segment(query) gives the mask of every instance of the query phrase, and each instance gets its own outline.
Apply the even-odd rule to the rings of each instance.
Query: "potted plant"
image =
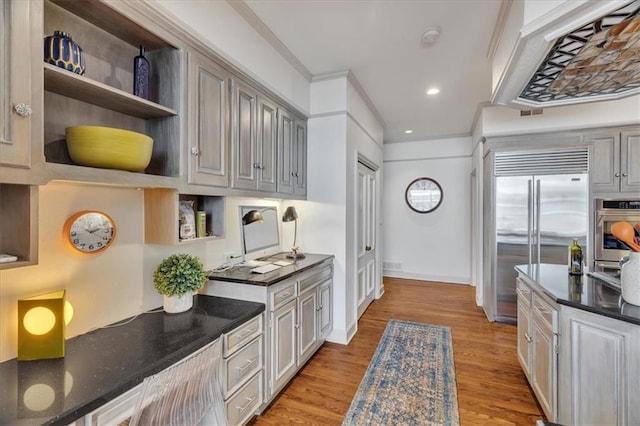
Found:
[[[179,313],[189,310],[193,304],[193,294],[202,287],[208,278],[202,263],[198,257],[193,256],[186,254],[173,254],[162,261],[155,270],[153,276],[154,287],[159,293],[163,295],[163,307],[165,312],[170,313]]]

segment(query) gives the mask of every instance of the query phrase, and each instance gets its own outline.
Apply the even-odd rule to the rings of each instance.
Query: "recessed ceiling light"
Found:
[[[436,94],[440,93],[440,91],[439,89],[434,87],[427,90],[427,95],[436,95]]]
[[[405,130],[404,133],[409,134],[413,133],[413,130],[407,129],[409,130]]]

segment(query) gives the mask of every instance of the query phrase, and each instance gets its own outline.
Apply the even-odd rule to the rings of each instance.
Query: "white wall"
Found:
[[[335,255],[333,309],[334,328],[328,339],[334,342],[347,344],[357,329],[355,251],[355,188],[358,155],[362,155],[380,167],[379,174],[382,178],[382,128],[348,79],[348,72],[332,78],[323,79],[313,82],[311,88],[311,116],[308,126],[308,182],[307,201],[294,203],[299,210],[300,216],[309,217],[308,225],[302,230],[300,244],[303,250]],[[379,213],[381,227],[382,221]]]
[[[305,113],[309,113],[310,91],[310,82],[297,71],[241,16],[231,7],[227,1],[177,0],[153,0],[156,4],[190,27],[206,41],[212,49],[286,99]]]
[[[143,192],[133,189],[54,182],[39,188],[39,261],[37,265],[0,271],[0,362],[15,357],[17,353],[17,300],[61,289],[67,290],[66,298],[74,306],[74,318],[65,331],[67,338],[84,333],[95,327],[100,327],[162,305],[162,298],[153,287],[152,274],[161,260],[173,253],[188,253],[200,257],[208,270],[222,263],[224,253],[241,253],[238,205],[263,205],[278,206],[280,216],[283,210],[280,201],[226,197],[226,239],[209,242],[197,242],[179,246],[144,245]],[[94,255],[79,254],[66,245],[62,237],[62,227],[67,218],[78,211],[89,209],[102,210],[114,218],[117,228],[116,241],[105,252]]]
[[[470,233],[471,215],[470,193],[471,153],[471,137],[387,144],[384,150],[384,166],[385,172],[383,190],[385,197],[383,212],[385,220],[384,233],[383,262],[402,262],[401,270],[385,270],[383,275],[396,277],[467,284],[471,282],[471,237]],[[439,208],[429,214],[418,214],[409,209],[405,201],[405,191],[408,184],[417,177],[433,177],[443,188],[443,201]]]

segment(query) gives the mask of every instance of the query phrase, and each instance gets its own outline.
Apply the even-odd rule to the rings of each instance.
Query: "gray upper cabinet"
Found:
[[[41,56],[34,59],[30,52],[42,53],[42,39],[38,36],[39,26],[30,31],[31,25],[41,19],[41,5],[23,1],[5,0],[0,4],[0,74],[0,86],[3,94],[0,103],[0,164],[23,167],[29,167],[31,163],[31,155],[32,143],[37,145],[38,136],[38,119],[42,105],[34,105],[33,101],[37,100],[38,96],[32,96],[32,84],[37,82],[40,77],[33,67],[34,63],[41,68]]]
[[[591,186],[594,193],[636,192],[640,192],[640,129],[622,132],[615,131],[590,134],[586,135],[586,142],[592,146],[592,152],[590,174]]]
[[[622,177],[620,186],[621,192],[633,192],[637,194],[640,190],[640,129],[635,129],[635,131],[625,131],[621,133],[621,163]]]
[[[251,87],[240,81],[233,79],[232,93],[231,126],[232,124],[231,140],[233,164],[232,171],[232,188],[268,192],[276,192],[276,160],[277,138],[277,108],[276,104]]]
[[[258,161],[256,166],[257,170],[257,189],[261,191],[276,192],[276,162],[277,140],[277,128],[278,124],[277,115],[277,108],[276,104],[262,96],[258,96],[258,112],[257,155]]]
[[[256,144],[256,112],[257,92],[252,88],[239,81],[234,79],[232,85],[231,130],[232,162],[232,188],[240,189],[255,190],[257,187],[257,178],[256,174],[258,165],[257,161]]]
[[[196,53],[191,52],[189,62],[190,95],[189,133],[188,154],[189,158],[188,183],[215,186],[228,187],[229,183],[228,126],[228,98],[230,77],[228,73],[212,61]]]
[[[307,126],[306,121],[300,119],[280,107],[278,114],[278,192],[282,193],[300,195],[306,195],[307,151]]]

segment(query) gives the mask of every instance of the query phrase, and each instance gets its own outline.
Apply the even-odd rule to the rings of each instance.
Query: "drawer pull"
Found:
[[[257,330],[249,329],[242,332],[241,337],[241,338],[248,337],[246,336],[250,335],[256,331]]]
[[[247,397],[248,402],[243,406],[242,407],[238,406],[236,407],[239,411],[241,413],[251,406],[251,405],[255,399],[255,397]]]
[[[528,343],[531,343],[532,341],[531,335],[530,337],[528,333],[525,333],[525,338]]]
[[[293,293],[284,293],[280,296],[283,298],[287,298],[293,295],[291,294]]]
[[[244,366],[240,367],[236,367],[236,369],[242,373],[249,367],[258,359],[256,358],[248,360],[247,360]]]

